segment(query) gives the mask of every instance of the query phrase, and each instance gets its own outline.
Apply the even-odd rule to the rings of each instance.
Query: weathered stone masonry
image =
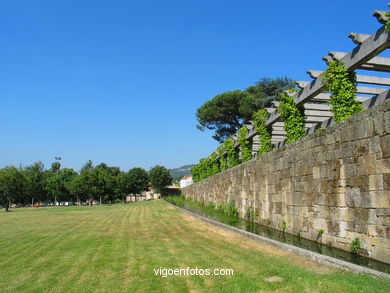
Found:
[[[182,190],[185,196],[199,200],[212,201],[216,204],[227,204],[233,199],[243,218],[248,208],[253,207],[258,215],[256,221],[277,228],[283,220],[287,223],[286,232],[293,233],[301,232],[302,237],[317,240],[319,230],[323,229],[322,242],[349,251],[351,241],[357,237],[361,239],[363,247],[368,255],[376,259],[390,263],[390,100],[382,104],[371,108],[327,129],[318,131],[298,141],[187,187]]]

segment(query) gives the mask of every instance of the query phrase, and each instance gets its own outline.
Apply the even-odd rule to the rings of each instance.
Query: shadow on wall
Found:
[[[171,195],[181,195],[181,190],[178,188],[170,188],[166,187],[168,188],[164,188],[161,190],[161,194],[162,196]]]

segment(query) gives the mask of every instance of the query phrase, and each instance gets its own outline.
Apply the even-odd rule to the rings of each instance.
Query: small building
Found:
[[[192,175],[190,175],[183,177],[180,181],[180,188],[183,188],[192,184],[193,184],[193,182]]]

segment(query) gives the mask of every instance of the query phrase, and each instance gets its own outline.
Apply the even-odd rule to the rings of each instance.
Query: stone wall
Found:
[[[350,251],[351,241],[357,237],[362,241],[363,252],[373,258],[390,263],[390,100],[382,104],[371,108],[325,130],[320,130],[298,141],[182,189],[184,195],[198,200],[213,201],[216,205],[227,204],[233,199],[241,217],[245,217],[248,208],[254,208],[257,214],[257,222],[277,228],[283,221],[287,225],[286,232],[293,233],[300,231],[302,237],[316,240],[320,229],[324,231],[321,238],[322,243]]]

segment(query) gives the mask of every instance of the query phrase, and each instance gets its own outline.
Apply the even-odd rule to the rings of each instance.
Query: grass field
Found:
[[[283,251],[259,244],[213,227],[170,207],[163,200],[122,205],[86,207],[65,207],[29,209],[19,209],[8,213],[0,212],[0,292],[179,292],[390,292],[390,282],[338,270],[320,265]],[[172,276],[164,277],[155,275],[154,269],[169,268],[228,268],[234,270],[234,276]]]

